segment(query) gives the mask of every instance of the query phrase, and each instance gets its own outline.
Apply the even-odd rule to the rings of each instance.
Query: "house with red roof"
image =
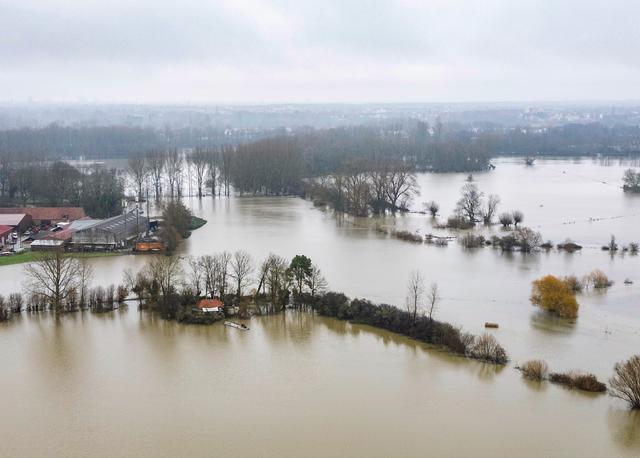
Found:
[[[218,298],[211,299],[201,299],[196,305],[196,309],[204,313],[209,313],[218,312],[222,313],[224,310],[224,303]]]

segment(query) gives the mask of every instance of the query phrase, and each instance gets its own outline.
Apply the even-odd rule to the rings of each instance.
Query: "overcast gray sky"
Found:
[[[428,102],[640,99],[640,0],[324,0],[320,1],[250,0],[0,0],[0,101],[33,99],[55,101],[98,100],[104,102],[286,103],[291,102]]]

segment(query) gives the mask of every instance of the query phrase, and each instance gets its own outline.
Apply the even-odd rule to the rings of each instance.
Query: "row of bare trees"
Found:
[[[206,188],[210,188],[213,194],[229,196],[231,191],[231,167],[234,150],[230,146],[221,148],[197,148],[185,153],[176,149],[168,150],[153,150],[143,155],[136,155],[129,158],[126,170],[130,183],[135,189],[138,199],[144,200],[149,189],[157,200],[165,194],[173,198],[183,196],[185,192],[185,186],[189,186],[195,181],[195,188],[198,197],[203,197]]]

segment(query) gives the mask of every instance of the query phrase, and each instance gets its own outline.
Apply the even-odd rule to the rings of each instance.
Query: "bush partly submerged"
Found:
[[[551,373],[549,376],[549,380],[553,383],[560,384],[568,387],[590,392],[606,392],[606,385],[598,380],[594,374],[571,371],[573,372],[557,373]]]
[[[548,372],[548,366],[546,362],[542,360],[531,360],[526,362],[518,368],[522,373],[525,378],[532,380],[540,381],[544,380],[547,376]]]

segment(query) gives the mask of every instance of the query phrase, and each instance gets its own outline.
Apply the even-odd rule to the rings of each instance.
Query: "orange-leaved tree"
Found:
[[[579,305],[576,299],[575,293],[567,282],[559,278],[552,275],[548,275],[533,282],[532,292],[530,300],[535,305],[550,312],[555,313],[561,317],[573,319],[577,317]]]

